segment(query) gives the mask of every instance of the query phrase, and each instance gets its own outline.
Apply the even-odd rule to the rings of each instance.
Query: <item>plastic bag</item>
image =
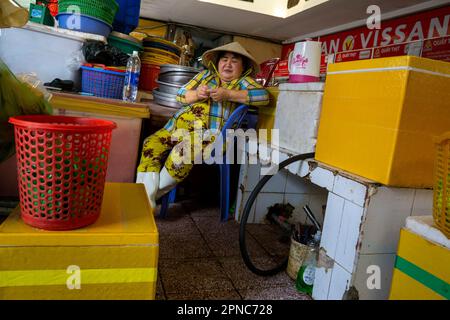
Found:
[[[46,99],[51,97],[47,91],[43,88],[40,80],[34,75],[21,75],[25,82],[19,80],[0,59],[0,163],[14,154],[14,129],[12,125],[8,123],[9,117],[18,115],[39,114],[52,114],[52,108],[50,104]]]
[[[88,63],[92,63],[101,64],[108,66],[126,66],[129,58],[129,55],[123,52],[119,49],[115,47],[107,45],[100,41],[88,40],[83,45],[82,49],[85,59]]]

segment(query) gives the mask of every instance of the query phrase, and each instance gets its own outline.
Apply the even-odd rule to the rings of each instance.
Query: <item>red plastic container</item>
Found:
[[[59,116],[30,115],[24,116],[11,117],[8,121],[14,125],[21,215],[24,222],[34,227],[49,230],[70,230],[86,226],[95,222],[100,214],[112,132],[117,125],[113,122],[99,119]]]
[[[160,71],[160,66],[156,65],[148,64],[143,64],[141,68],[141,71],[139,85],[139,89],[146,91],[151,91],[156,88],[159,86],[156,82],[158,79]]]

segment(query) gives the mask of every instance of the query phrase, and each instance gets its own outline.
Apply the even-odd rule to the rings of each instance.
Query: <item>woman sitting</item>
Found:
[[[168,122],[162,129],[145,139],[140,164],[138,168],[136,183],[144,183],[151,205],[155,208],[155,201],[169,191],[178,183],[186,178],[192,168],[195,159],[207,146],[211,146],[217,134],[212,136],[210,141],[197,141],[193,131],[209,129],[213,132],[220,133],[221,128],[237,106],[244,104],[251,106],[263,106],[268,104],[269,98],[267,91],[251,77],[258,71],[259,67],[254,58],[237,42],[234,42],[205,52],[202,57],[202,63],[208,68],[198,74],[177,92],[177,101],[184,105]],[[186,157],[185,150],[191,150],[190,161],[183,161]],[[180,130],[191,135],[183,141],[183,135],[179,134]],[[186,148],[187,143],[191,144]]]

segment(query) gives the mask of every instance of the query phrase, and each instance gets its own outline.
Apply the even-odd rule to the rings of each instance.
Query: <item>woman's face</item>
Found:
[[[227,52],[219,59],[218,66],[218,71],[221,79],[227,82],[231,81],[240,77],[243,71],[243,60],[240,55],[229,52]]]

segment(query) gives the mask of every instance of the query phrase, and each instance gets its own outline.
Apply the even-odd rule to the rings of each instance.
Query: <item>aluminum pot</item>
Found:
[[[158,85],[160,93],[165,93],[177,96],[178,90],[183,86],[164,82],[159,80],[155,81]]]
[[[171,72],[160,73],[159,76],[159,80],[166,83],[176,84],[180,85],[184,85],[192,79],[196,74],[197,73],[192,73],[177,71],[169,71]]]
[[[171,72],[175,71],[176,72],[183,72],[194,73],[196,74],[200,72],[201,70],[196,68],[185,66],[173,64],[161,64],[160,67],[160,73]]]
[[[154,89],[152,92],[154,100],[155,103],[166,106],[174,108],[180,108],[181,104],[177,101],[176,100],[176,96],[170,95],[163,93],[160,92],[159,89]]]

